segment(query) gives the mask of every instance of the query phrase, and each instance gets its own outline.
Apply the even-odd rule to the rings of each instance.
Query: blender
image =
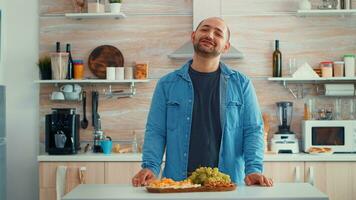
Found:
[[[271,148],[272,152],[277,153],[299,153],[299,143],[297,138],[296,137],[294,132],[290,131],[290,126],[292,118],[293,108],[293,103],[291,102],[281,101],[283,102],[278,102],[276,103],[277,107],[277,117],[278,115],[280,126],[279,124],[278,130],[274,135],[272,139],[271,140]]]

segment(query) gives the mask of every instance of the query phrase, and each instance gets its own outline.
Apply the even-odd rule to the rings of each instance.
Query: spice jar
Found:
[[[344,55],[345,69],[345,77],[354,77],[355,75],[355,55],[349,54],[348,55]]]
[[[329,61],[324,61],[326,62],[320,62],[320,66],[322,74],[322,77],[329,78],[327,77],[332,77],[333,75],[333,62]]]
[[[342,61],[335,61],[333,67],[334,77],[343,77],[344,75],[344,62]]]
[[[84,73],[84,67],[83,60],[73,60],[74,74],[74,79],[83,79]]]
[[[147,79],[148,77],[148,62],[136,62],[134,76],[135,79]]]

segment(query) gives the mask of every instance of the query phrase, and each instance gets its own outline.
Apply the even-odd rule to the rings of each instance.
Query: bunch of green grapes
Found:
[[[193,172],[191,176],[188,177],[188,178],[192,183],[197,184],[201,184],[203,185],[207,183],[214,182],[230,183],[231,181],[230,176],[219,171],[218,168],[204,167],[200,167]]]

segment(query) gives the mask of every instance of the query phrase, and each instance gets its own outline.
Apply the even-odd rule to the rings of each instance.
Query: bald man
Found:
[[[221,55],[230,49],[230,31],[223,19],[214,17],[203,20],[191,35],[191,41],[194,47],[193,59],[184,64],[180,69],[166,75],[159,80],[155,89],[148,117],[143,147],[142,168],[132,179],[132,185],[137,186],[144,186],[157,177],[160,171],[164,151],[166,156],[165,166],[163,172],[163,176],[178,181],[186,179],[194,170],[200,167],[218,167],[220,171],[230,175],[232,181],[238,184],[272,186],[274,182],[262,174],[263,168],[263,123],[254,88],[248,77],[241,73],[231,69],[225,64],[220,61]]]

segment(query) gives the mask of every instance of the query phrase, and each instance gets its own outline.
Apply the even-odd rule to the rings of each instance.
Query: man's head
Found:
[[[230,31],[223,19],[216,17],[211,17],[213,18],[208,18],[201,21],[197,28],[191,35],[191,39],[194,47],[195,53],[203,57],[211,58],[216,57],[225,52],[229,49],[230,45]]]

